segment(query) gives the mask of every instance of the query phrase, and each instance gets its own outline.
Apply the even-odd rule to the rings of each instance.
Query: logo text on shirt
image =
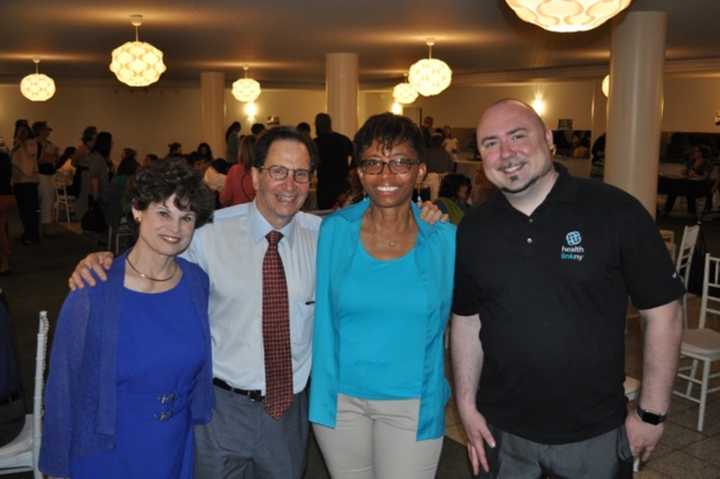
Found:
[[[566,233],[565,240],[566,244],[561,245],[561,260],[582,262],[585,252],[583,245],[581,247],[582,238],[581,233],[576,230]]]

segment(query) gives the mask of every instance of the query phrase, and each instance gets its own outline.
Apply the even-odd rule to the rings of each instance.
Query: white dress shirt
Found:
[[[259,390],[266,393],[262,328],[262,263],[268,244],[265,235],[274,229],[251,202],[215,211],[213,222],[197,230],[190,246],[183,256],[206,271],[210,279],[209,315],[211,332],[214,376],[237,388],[251,390]],[[289,307],[294,393],[300,392],[305,388],[311,367],[315,284],[316,249],[320,217],[300,212],[280,231],[283,235],[278,247],[287,279]]]

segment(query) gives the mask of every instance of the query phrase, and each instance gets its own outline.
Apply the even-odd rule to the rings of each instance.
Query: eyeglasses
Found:
[[[419,160],[415,159],[394,159],[387,162],[375,159],[364,159],[359,162],[359,166],[363,173],[373,175],[378,175],[383,173],[385,167],[386,165],[392,174],[406,174],[410,172],[413,166],[419,164]]]
[[[312,173],[309,169],[292,169],[279,165],[271,165],[273,166],[259,168],[260,171],[266,170],[273,180],[282,181],[288,178],[289,173],[292,172],[293,180],[298,183],[309,183]]]

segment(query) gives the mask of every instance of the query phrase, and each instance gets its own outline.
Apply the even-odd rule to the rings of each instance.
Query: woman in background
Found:
[[[238,159],[238,163],[232,166],[229,170],[225,182],[224,190],[220,194],[220,203],[223,207],[250,202],[255,198],[255,190],[252,183],[251,168],[254,163],[254,148],[256,140],[254,136],[244,136],[240,142],[240,146]]]
[[[467,176],[460,174],[449,174],[444,176],[441,182],[438,197],[435,203],[442,212],[448,214],[450,221],[456,225],[460,223],[465,213],[470,208],[468,203],[471,193],[471,180]]]
[[[38,190],[39,180],[37,156],[38,152],[38,145],[26,120],[18,120],[15,127],[14,140],[11,155],[13,189],[21,221],[23,226],[22,243],[28,245],[39,241],[39,195]]]

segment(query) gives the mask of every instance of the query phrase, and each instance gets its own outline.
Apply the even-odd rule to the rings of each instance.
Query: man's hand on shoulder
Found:
[[[102,281],[106,281],[107,277],[106,270],[110,270],[114,256],[112,252],[98,252],[96,253],[91,253],[78,263],[72,274],[68,280],[68,284],[71,290],[82,289],[86,285],[93,287],[96,285],[96,277]]]
[[[418,201],[417,205],[421,210],[420,215],[421,219],[430,224],[434,224],[439,221],[444,222],[448,222],[448,215],[443,213],[433,202],[429,201],[422,202]]]

